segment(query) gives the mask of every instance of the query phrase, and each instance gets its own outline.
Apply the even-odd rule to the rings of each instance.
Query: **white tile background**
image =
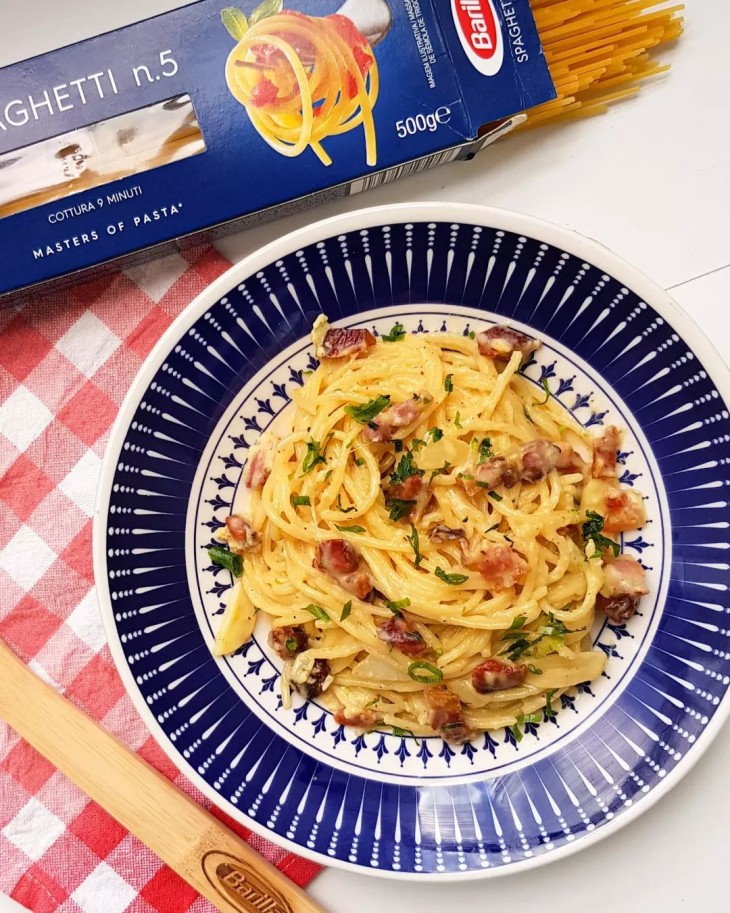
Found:
[[[639,100],[625,103],[604,118],[510,138],[472,163],[453,165],[320,210],[321,217],[362,206],[417,200],[470,201],[514,209],[563,224],[596,238],[640,267],[675,296],[701,326],[727,360],[730,355],[730,235],[727,222],[730,205],[730,56],[725,48],[730,28],[730,5],[724,0],[687,0],[687,32],[677,47],[665,55],[674,64],[671,76],[646,87]],[[724,729],[707,755],[669,796],[626,829],[576,856],[534,871],[490,881],[447,886],[401,884],[330,870],[317,877],[309,891],[330,913],[373,913],[397,905],[398,913],[444,909],[625,913],[726,913],[730,907],[724,882],[730,838],[730,791],[726,790],[730,743],[730,728]],[[63,0],[34,0],[32,30],[15,0],[0,0],[0,66],[135,20],[183,5],[179,0]],[[306,213],[220,242],[222,252],[234,260],[315,217]],[[31,419],[23,433],[33,435],[46,416],[22,406]],[[0,897],[0,913],[20,909]],[[116,340],[99,337],[99,345],[112,346]]]

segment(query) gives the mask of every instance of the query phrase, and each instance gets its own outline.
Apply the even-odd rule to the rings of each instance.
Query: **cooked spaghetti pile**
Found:
[[[642,567],[610,537],[642,526],[646,519],[642,495],[619,484],[616,473],[620,433],[611,426],[596,440],[577,423],[545,386],[536,386],[519,371],[522,363],[540,344],[510,327],[493,327],[477,335],[408,333],[398,324],[378,341],[367,330],[333,328],[320,318],[313,335],[320,366],[293,397],[291,421],[281,439],[267,431],[250,450],[243,477],[249,502],[228,518],[210,558],[234,573],[234,588],[215,644],[218,654],[235,650],[251,636],[257,609],[271,620],[270,644],[283,661],[282,694],[288,708],[293,688],[331,708],[338,722],[362,728],[387,727],[462,743],[485,730],[537,721],[554,712],[554,701],[565,689],[601,675],[605,654],[592,648],[590,634],[596,609],[618,624],[630,619],[647,589]]]

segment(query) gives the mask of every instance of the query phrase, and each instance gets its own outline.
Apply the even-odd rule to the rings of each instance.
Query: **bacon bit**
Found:
[[[497,591],[507,589],[524,580],[529,569],[529,565],[521,555],[509,545],[498,543],[483,543],[475,549],[462,546],[463,559],[464,565],[468,568],[478,570],[482,575],[488,588],[492,591]]]
[[[251,92],[251,102],[254,107],[260,108],[274,105],[278,99],[278,88],[272,81],[265,77],[256,83]]]
[[[278,439],[272,432],[264,432],[250,450],[243,475],[244,485],[250,489],[262,489],[272,471],[274,455],[278,444]]]
[[[515,687],[523,683],[528,671],[525,664],[511,664],[495,659],[489,659],[475,668],[472,673],[472,683],[475,690],[479,693],[483,694]]]
[[[432,493],[428,485],[421,476],[415,474],[408,477],[402,482],[389,486],[386,493],[387,499],[397,499],[416,502],[411,506],[408,517],[416,522],[422,518],[432,497]]]
[[[566,474],[579,473],[584,473],[586,466],[586,462],[576,450],[568,443],[561,442],[557,445],[560,449],[560,453],[557,458],[556,465],[558,472]]]
[[[369,347],[375,345],[377,339],[366,329],[330,328],[326,333],[321,344],[317,349],[316,354],[318,359],[337,359],[366,353]]]
[[[345,711],[345,708],[340,708],[335,712],[334,717],[335,722],[341,726],[351,726],[355,728],[369,730],[382,723],[382,716],[368,709],[363,709],[352,712]]]
[[[226,537],[231,551],[240,555],[245,552],[253,550],[259,545],[260,539],[259,533],[252,527],[248,521],[239,515],[232,515],[226,518]]]
[[[299,626],[289,626],[287,627],[275,628],[270,631],[268,638],[269,644],[279,657],[285,660],[292,659],[306,649],[308,645],[308,638],[304,629]]]
[[[561,452],[559,446],[544,440],[536,440],[523,445],[520,450],[520,457],[521,479],[526,482],[536,482],[542,480],[555,468]]]
[[[445,525],[441,524],[432,528],[429,532],[429,537],[430,541],[440,544],[450,541],[460,540],[465,538],[465,534],[464,530],[451,528]]]
[[[363,438],[369,442],[385,443],[391,440],[395,431],[400,430],[410,425],[420,417],[424,410],[427,401],[420,397],[415,397],[390,407],[378,415],[371,424],[365,427],[362,432]],[[375,428],[370,426],[375,424]]]
[[[613,559],[606,559],[604,563],[604,586],[601,592],[597,595],[596,604],[613,624],[622,624],[631,618],[637,611],[641,597],[649,591],[646,583],[644,568],[631,556],[622,554]]]
[[[510,467],[510,465],[504,457],[495,457],[475,467],[473,474],[474,476],[474,481],[486,485],[489,489],[493,489],[501,485]]]
[[[308,699],[311,700],[321,695],[328,685],[330,677],[330,665],[328,661],[324,659],[316,659],[311,672],[306,682],[300,685],[296,685],[297,689]]]
[[[594,444],[592,474],[593,478],[611,478],[616,476],[617,458],[621,440],[621,431],[615,426],[608,426],[603,434]]]
[[[418,656],[427,650],[428,646],[420,633],[412,628],[409,622],[404,617],[394,616],[377,625],[377,634],[380,639],[394,646],[407,656]]]
[[[488,330],[479,333],[476,338],[480,354],[497,360],[508,361],[515,351],[521,352],[523,359],[541,347],[541,342],[531,338],[512,328],[505,326],[496,326]]]
[[[646,512],[642,496],[637,490],[614,487],[607,490],[605,498],[605,516],[604,531],[616,533],[632,531],[641,528],[646,522]]]
[[[460,744],[470,740],[474,734],[468,727],[463,717],[463,708],[459,699],[445,685],[441,685],[426,688],[425,694],[429,709],[429,725],[440,734],[445,741]]]
[[[341,587],[364,601],[370,594],[374,584],[367,565],[357,551],[348,541],[341,539],[333,539],[318,543],[313,566],[319,570],[323,571],[338,582]]]

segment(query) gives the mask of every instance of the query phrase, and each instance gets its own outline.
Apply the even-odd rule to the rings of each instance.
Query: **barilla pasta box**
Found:
[[[178,10],[0,70],[0,300],[7,304],[56,282],[88,277],[89,271],[127,266],[136,258],[164,252],[187,237],[209,238],[453,160],[469,158],[515,123],[514,114],[555,97],[528,0],[269,0],[229,6],[225,0],[201,0]]]

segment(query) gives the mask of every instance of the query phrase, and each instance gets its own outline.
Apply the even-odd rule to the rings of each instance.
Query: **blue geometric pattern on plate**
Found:
[[[644,801],[686,756],[691,756],[728,689],[728,476],[730,433],[728,411],[702,364],[666,319],[625,286],[589,263],[539,240],[479,225],[416,221],[361,229],[311,244],[271,263],[223,296],[171,345],[156,375],[144,390],[124,436],[109,497],[105,558],[120,660],[159,726],[158,737],[201,787],[217,794],[217,802],[273,838],[329,863],[349,864],[376,872],[426,875],[495,872],[566,849]],[[557,721],[571,731],[568,739],[554,739],[550,722],[532,728],[518,746],[504,732],[484,736],[470,748],[448,749],[438,740],[403,740],[389,735],[339,736],[330,717],[315,705],[295,705],[309,737],[319,727],[333,756],[345,744],[355,760],[339,763],[284,737],[234,685],[234,667],[257,679],[262,700],[276,693],[276,671],[258,638],[228,664],[213,659],[191,595],[188,574],[204,581],[204,599],[221,601],[225,576],[193,570],[191,507],[199,467],[227,413],[242,423],[241,439],[218,451],[205,485],[211,535],[231,501],[248,445],[287,401],[292,386],[301,383],[308,356],[296,353],[318,313],[355,324],[359,313],[392,308],[418,328],[412,305],[422,306],[424,327],[439,319],[487,323],[498,318],[526,326],[547,345],[528,373],[536,382],[547,367],[551,388],[585,425],[599,425],[625,407],[631,435],[648,453],[623,453],[625,480],[647,493],[655,521],[626,543],[666,588],[659,605],[622,629],[601,633],[598,641],[609,655],[609,675],[630,652],[635,661],[619,687],[611,687],[599,714],[590,715],[595,697],[586,690],[565,697]],[[257,375],[281,370],[282,353],[291,346],[286,382],[276,378],[256,391],[259,402],[237,414],[245,386]],[[603,380],[607,406],[592,410],[587,378]],[[354,764],[377,769],[378,756],[392,764],[388,776],[357,774]],[[448,781],[448,771],[460,763],[460,775]],[[493,771],[468,776],[469,768]]]

